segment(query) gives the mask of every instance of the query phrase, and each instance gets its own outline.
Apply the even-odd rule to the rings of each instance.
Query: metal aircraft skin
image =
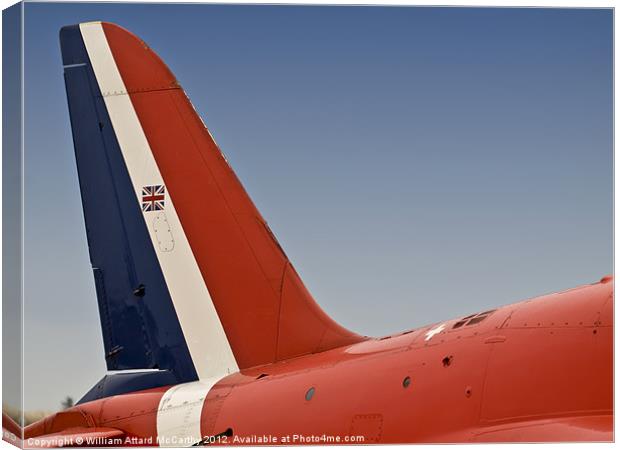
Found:
[[[112,23],[91,22],[62,28],[60,35],[67,95],[91,260],[95,279],[107,367],[111,372],[73,407],[24,428],[24,446],[71,445],[141,445],[182,446],[217,444],[428,443],[572,441],[613,441],[613,279],[610,275],[588,285],[381,338],[368,338],[344,329],[324,313],[311,296],[170,70],[142,40]],[[5,428],[16,429],[5,417]]]

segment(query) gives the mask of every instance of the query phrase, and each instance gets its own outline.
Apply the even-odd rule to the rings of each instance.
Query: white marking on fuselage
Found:
[[[188,447],[200,441],[203,437],[201,433],[201,415],[204,402],[210,390],[218,382],[219,377],[195,382],[180,384],[168,389],[161,398],[157,413],[157,424],[158,444],[162,447]]]
[[[174,252],[168,245],[160,248],[150,212],[142,212],[178,317],[185,339],[199,379],[204,380],[221,377],[239,370],[226,335],[175,208],[172,196],[168,193],[166,200],[166,219],[174,239]],[[140,205],[143,186],[165,184],[130,98],[127,92],[100,22],[80,24],[80,29],[101,93],[111,93],[117,95],[104,95],[104,100],[133,185],[136,197]]]
[[[429,341],[431,339],[437,334],[441,333],[445,328],[445,324],[440,324],[440,325],[427,331],[425,334],[425,341]]]

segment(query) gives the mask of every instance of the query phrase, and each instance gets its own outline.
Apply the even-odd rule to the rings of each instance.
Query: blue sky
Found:
[[[25,283],[25,372],[26,409],[56,409],[65,394],[80,398],[106,371],[92,277],[90,269],[57,39],[60,26],[91,20],[113,21],[142,37],[170,66],[318,302],[327,312],[344,325],[363,334],[382,335],[472,313],[525,298],[595,281],[612,270],[612,10],[261,6],[27,3],[25,9]]]

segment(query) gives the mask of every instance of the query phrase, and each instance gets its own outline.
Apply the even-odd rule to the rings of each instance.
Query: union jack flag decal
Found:
[[[161,185],[143,186],[142,195],[142,208],[144,212],[159,211],[164,209],[165,199],[165,186]]]

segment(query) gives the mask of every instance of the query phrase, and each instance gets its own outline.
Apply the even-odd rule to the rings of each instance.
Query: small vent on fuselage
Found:
[[[486,311],[480,313],[467,316],[463,318],[454,324],[452,329],[462,328],[460,327],[474,325],[481,322],[494,312],[497,310],[490,310]]]

